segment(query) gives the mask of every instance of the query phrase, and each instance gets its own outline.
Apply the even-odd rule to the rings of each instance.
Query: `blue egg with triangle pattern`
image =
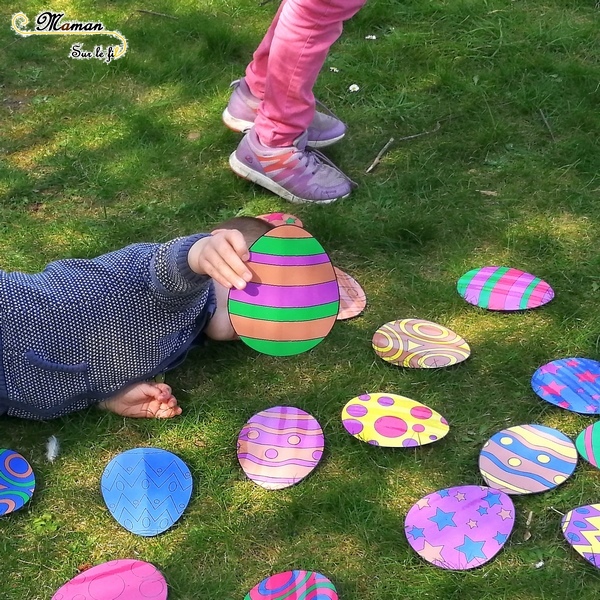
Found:
[[[167,530],[180,518],[190,500],[192,491],[192,478],[189,468],[179,457],[167,451],[156,448],[136,448],[122,453],[113,458],[106,467],[101,479],[101,491],[109,511],[119,524],[131,532],[143,536],[154,536]]]

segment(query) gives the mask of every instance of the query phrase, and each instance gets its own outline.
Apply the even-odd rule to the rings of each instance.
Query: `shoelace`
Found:
[[[304,163],[306,168],[313,167],[312,173],[313,175],[325,164],[333,168],[345,178],[355,190],[359,185],[349,177],[342,171],[325,155],[317,149],[306,147],[301,151],[306,162]]]

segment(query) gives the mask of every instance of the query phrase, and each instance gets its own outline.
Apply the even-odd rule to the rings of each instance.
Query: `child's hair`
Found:
[[[214,229],[236,229],[242,233],[248,245],[252,244],[259,238],[270,230],[274,228],[274,226],[263,219],[252,217],[241,216],[231,218],[217,225]]]

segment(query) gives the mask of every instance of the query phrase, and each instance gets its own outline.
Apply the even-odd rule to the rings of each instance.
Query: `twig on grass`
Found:
[[[551,128],[549,123],[542,109],[540,107],[539,112],[543,121],[549,132],[553,141],[556,141],[556,139]]]
[[[136,9],[136,12],[158,16],[175,20],[178,20],[178,17],[154,11],[143,9]]]
[[[366,173],[370,173],[379,163],[382,157],[392,144],[396,141],[392,136],[377,155],[372,164],[366,169]],[[398,142],[406,141],[427,135],[434,133],[439,130],[441,126],[440,121],[438,121],[435,127],[431,130],[425,131],[415,134],[398,138]]]
[[[377,155],[371,165],[366,169],[366,173],[370,173],[380,161],[383,155],[394,142],[394,137],[391,137]]]

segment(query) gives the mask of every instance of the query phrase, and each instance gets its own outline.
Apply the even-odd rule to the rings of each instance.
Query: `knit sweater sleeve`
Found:
[[[200,275],[191,270],[188,263],[188,253],[195,242],[211,234],[197,234],[175,239],[169,242],[159,245],[153,253],[150,262],[150,285],[158,299],[165,301],[174,298],[181,298],[187,296],[194,295],[208,287],[211,280],[207,275]]]

